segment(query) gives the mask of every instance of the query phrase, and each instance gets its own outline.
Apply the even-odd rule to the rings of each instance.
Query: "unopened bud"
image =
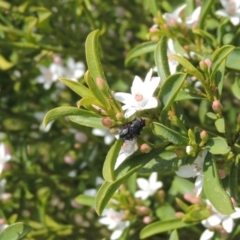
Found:
[[[103,78],[99,77],[97,77],[96,80],[96,84],[100,90],[104,91],[108,90],[108,86],[106,82]]]
[[[104,117],[106,118],[102,118],[102,122],[103,126],[105,126],[109,128],[113,126],[114,123],[112,119],[108,117]]]
[[[175,214],[176,218],[181,219],[184,215],[184,213],[180,212],[176,212]]]
[[[122,112],[118,112],[116,115],[116,119],[120,121],[124,119],[124,114]]]
[[[220,179],[224,179],[226,177],[226,173],[225,170],[221,169],[218,169],[218,172]]]
[[[152,218],[149,216],[145,216],[143,219],[143,223],[148,224],[152,222]]]
[[[149,153],[153,148],[147,144],[145,143],[140,146],[140,151],[143,153]]]
[[[149,208],[145,206],[141,206],[136,209],[137,214],[141,216],[146,215],[149,213]]]
[[[202,71],[207,73],[208,71],[208,65],[204,62],[206,61],[201,60],[199,63],[200,68]]]
[[[212,61],[210,59],[206,59],[203,61],[207,64],[208,68],[208,72],[209,71],[212,64]]]
[[[214,102],[213,100],[212,107],[213,111],[217,113],[221,112],[221,111],[223,107],[219,100],[215,100]]]
[[[149,30],[149,32],[154,32],[159,31],[158,25],[156,24],[154,24]]]
[[[237,117],[237,123],[240,123],[240,112]]]
[[[207,131],[203,130],[204,131],[201,131],[200,135],[201,139],[205,142],[207,141],[209,136]]]
[[[176,157],[181,158],[185,156],[185,151],[181,149],[177,149],[173,152],[178,156]]]

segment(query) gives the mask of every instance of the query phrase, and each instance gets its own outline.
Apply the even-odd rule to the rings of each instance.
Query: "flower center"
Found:
[[[135,95],[135,99],[138,103],[139,102],[143,101],[144,98],[142,94],[138,93],[136,94]]]

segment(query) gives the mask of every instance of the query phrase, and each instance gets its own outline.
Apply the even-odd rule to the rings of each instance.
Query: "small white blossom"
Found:
[[[207,228],[202,234],[200,238],[200,240],[208,240],[212,238],[215,232],[214,230],[216,230],[216,231],[222,228],[224,232],[228,234],[232,232],[234,225],[235,225],[234,220],[240,218],[240,208],[235,207],[235,212],[229,215],[224,215],[220,213],[212,206],[209,201],[207,201],[209,205],[211,205],[212,213],[213,214],[206,219],[201,221],[201,222],[205,228]],[[218,228],[219,225],[221,225],[221,228]]]
[[[122,146],[117,159],[115,165],[115,169],[118,168],[118,167],[124,160],[135,152],[138,148],[136,139],[132,139],[134,140],[125,140]]]
[[[1,142],[0,145],[0,174],[2,173],[4,166],[5,163],[11,159],[10,151],[8,147],[5,143]]]
[[[64,77],[69,78],[76,81],[81,77],[84,75],[85,71],[85,66],[83,62],[74,62],[76,61],[72,58],[69,58],[67,61],[67,67],[65,71]]]
[[[186,6],[186,4],[182,5],[182,6],[177,8],[173,13],[164,13],[163,16],[164,19],[169,26],[175,26],[177,24],[181,24],[182,22],[182,20],[181,15],[183,11]]]
[[[225,9],[221,9],[217,11],[216,10],[216,14],[222,16],[228,16],[233,25],[237,26],[240,22],[240,1],[238,0],[220,0],[221,3],[224,8]]]
[[[134,114],[136,113],[136,111],[154,108],[156,108],[158,104],[158,103],[157,99],[152,95],[158,86],[160,79],[159,77],[153,77],[152,79],[152,68],[148,73],[146,77],[144,82],[142,81],[140,77],[136,76],[135,77],[132,84],[131,90],[131,94],[127,93],[120,92],[114,94],[115,99],[125,104],[121,109],[126,110],[125,115],[126,118],[128,118]]]
[[[157,181],[157,174],[158,173],[154,172],[149,176],[149,179],[147,180],[144,178],[138,178],[137,180],[137,184],[140,189],[135,193],[135,197],[137,198],[141,198],[142,200],[146,200],[148,197],[153,195],[157,190],[163,186],[163,184],[161,181]]]
[[[111,235],[110,239],[113,240],[118,240],[121,236],[123,232],[130,224],[130,222],[128,221],[123,221],[124,216],[124,212],[122,211],[117,211],[111,208],[104,210],[102,215],[103,217],[99,219],[99,222],[104,225],[108,225],[107,226],[109,230],[114,230]]]
[[[95,128],[92,130],[92,134],[96,136],[104,137],[104,143],[107,145],[111,144],[114,140],[115,139],[115,135],[111,134],[109,131],[109,129],[103,129]]]
[[[192,15],[186,18],[186,24],[188,28],[191,28],[197,26],[199,21],[201,11],[201,7],[200,6],[196,8],[192,14]]]
[[[193,163],[192,165],[185,165],[180,167],[178,171],[176,171],[176,174],[181,177],[188,178],[193,177],[197,177],[195,183],[195,188],[197,197],[201,192],[202,190],[204,177],[203,172],[203,166],[205,158],[207,154],[207,152],[205,149],[204,151],[200,153]]]
[[[53,62],[49,67],[41,66],[39,68],[41,75],[36,78],[36,80],[38,83],[42,83],[44,87],[46,90],[50,89],[51,86],[53,82],[55,82],[58,78],[59,77],[63,76],[63,75],[65,71],[64,67],[59,63],[57,63]]]

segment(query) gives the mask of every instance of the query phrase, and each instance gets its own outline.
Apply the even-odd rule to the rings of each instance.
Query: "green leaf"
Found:
[[[157,208],[156,214],[161,220],[165,220],[172,219],[175,217],[175,211],[173,207],[168,203],[165,203],[165,204]]]
[[[209,151],[210,153],[215,154],[223,154],[223,155],[228,153],[231,149],[228,145],[225,139],[218,137],[214,137],[216,138],[211,138],[207,141],[205,149]]]
[[[218,132],[223,133],[225,133],[225,123],[224,118],[220,118],[216,120],[215,123],[215,127],[216,127]]]
[[[85,194],[81,194],[74,198],[74,199],[78,204],[86,206],[93,207],[95,203],[95,197],[91,196],[83,195]]]
[[[140,239],[143,239],[151,236],[154,235],[168,231],[181,228],[188,227],[192,226],[194,224],[190,224],[182,222],[181,219],[170,219],[172,220],[159,221],[152,223],[142,229],[140,233]]]
[[[240,71],[240,65],[238,61],[240,54],[240,47],[236,47],[227,57],[226,62],[226,67],[234,70]]]
[[[177,230],[176,230],[172,231],[172,232],[170,236],[169,240],[179,240],[179,239],[178,235]]]
[[[150,42],[143,43],[138,45],[129,51],[129,52],[125,60],[125,65],[128,65],[131,61],[133,59],[144,54],[154,52],[155,48],[157,44],[155,42],[149,41]]]
[[[0,70],[6,71],[7,70],[14,66],[15,65],[11,62],[10,62],[7,60],[1,55],[0,56]]]
[[[24,31],[28,33],[31,33],[33,29],[36,25],[38,21],[39,20],[35,17],[31,16],[27,17],[25,19],[24,27]]]
[[[38,23],[41,23],[48,19],[52,14],[53,13],[46,8],[42,7],[39,7],[35,8],[35,9],[38,16]]]
[[[97,115],[91,112],[74,107],[58,107],[49,111],[45,116],[43,121],[43,125],[46,127],[48,123],[59,118],[61,118],[67,116],[68,116],[70,120],[79,124],[82,125],[90,127],[99,128],[107,128],[102,125],[101,118]]]
[[[181,73],[177,73],[173,75],[172,75],[166,79],[166,80],[163,84],[159,93],[160,102],[163,103],[164,107],[162,110],[161,114],[161,118],[165,117],[167,113],[174,101],[184,82],[186,78],[187,74]],[[162,119],[163,121],[164,123],[164,119]]]
[[[19,222],[14,224],[13,224],[9,226],[0,233],[0,239],[3,240],[16,240],[20,239],[28,233],[31,229],[31,227],[23,223]]]
[[[180,90],[177,95],[174,101],[179,101],[188,100],[203,99],[204,99],[203,97],[190,92],[187,92],[183,90]]]
[[[220,71],[220,69],[219,69],[222,63],[227,57],[234,49],[234,46],[228,45],[226,45],[218,49],[213,53],[212,60],[211,70],[211,74],[210,79],[211,77],[211,82],[214,83],[215,81],[215,77],[218,71]],[[225,74],[223,73],[222,73],[223,75]]]
[[[115,180],[114,173],[114,168],[117,158],[119,154],[119,152],[123,143],[124,142],[120,139],[117,139],[114,144],[109,151],[104,162],[103,168],[102,172],[104,180],[108,182],[112,182]]]
[[[217,119],[217,115],[216,114],[211,112],[207,112],[206,115],[211,119],[216,120]]]
[[[213,5],[214,1],[203,0],[205,1],[202,1],[201,11],[199,19],[199,23],[198,25],[200,29],[204,29],[205,25],[205,22],[207,18],[208,13],[211,9],[210,10],[212,3]]]
[[[86,57],[87,63],[90,73],[91,77],[95,80],[96,80],[96,78],[100,77],[104,79],[105,79],[104,73],[102,67],[99,54],[98,45],[98,39],[100,31],[98,30],[99,29],[95,30],[89,34],[86,40]]]
[[[180,132],[177,132],[167,127],[166,126],[156,122],[153,122],[153,132],[154,134],[167,140],[172,143],[180,145],[187,145],[189,141],[189,139],[181,134]]]
[[[148,0],[149,10],[150,8],[151,13],[153,16],[157,16],[159,9],[157,3],[157,1],[155,0]]]
[[[211,203],[216,210],[225,215],[229,215],[233,213],[235,211],[231,200],[230,197],[222,187],[219,178],[218,171],[216,165],[216,164],[210,153],[208,153],[205,159],[204,164],[204,183],[203,187],[207,198]]]
[[[172,191],[176,193],[176,194],[180,194],[179,193],[183,195],[186,193],[192,192],[192,191],[194,188],[194,184],[190,181],[184,178],[177,176],[175,176],[173,182],[172,181],[172,186],[170,191],[172,192]]]
[[[154,55],[156,67],[157,67],[158,74],[160,78],[162,83],[164,83],[169,75],[170,75],[169,65],[168,61],[167,50],[168,46],[167,45],[168,38],[164,36],[162,36],[155,49]]]
[[[133,156],[127,159],[116,169],[115,174],[115,179],[117,179],[113,182],[104,182],[97,193],[96,200],[95,204],[96,212],[100,215],[112,196],[122,183],[124,183],[130,176],[141,168],[156,155],[158,155],[167,145],[167,143],[164,143],[158,148],[151,151],[150,153]]]
[[[234,200],[238,202],[240,201],[238,189],[238,179],[239,163],[237,162],[235,163],[233,163],[231,169],[230,168],[229,183],[230,193],[232,198],[234,198]]]
[[[194,76],[202,82],[206,80],[205,79],[201,72],[196,68],[186,59],[181,56],[177,55],[178,54],[174,54],[170,56],[172,58],[179,62],[185,69],[185,73],[186,72]]]
[[[83,97],[94,97],[93,93],[86,87],[82,84],[75,81],[64,78],[59,78],[59,80],[71,89],[80,96]]]
[[[201,29],[195,29],[194,28],[193,33],[198,35],[202,37],[211,43],[212,46],[216,47],[218,44],[216,38],[211,34]]]
[[[231,89],[234,96],[235,97],[240,100],[240,79],[237,75],[234,80],[234,82],[231,86]]]

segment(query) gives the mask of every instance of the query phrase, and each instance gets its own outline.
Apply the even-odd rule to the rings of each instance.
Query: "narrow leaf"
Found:
[[[230,171],[229,180],[229,185],[230,189],[231,197],[233,197],[235,201],[239,202],[240,201],[238,189],[238,175],[239,167],[239,163],[237,162],[238,163],[233,163]]]
[[[172,231],[172,232],[170,236],[169,240],[179,240],[179,239],[178,235],[177,230],[176,230]]]
[[[71,89],[80,96],[83,97],[92,97],[94,96],[90,90],[82,84],[72,80],[64,78],[59,78],[59,80]]]
[[[23,223],[19,222],[14,224],[13,224],[9,226],[0,233],[0,239],[3,240],[16,240],[20,239],[28,233],[31,229],[31,227]]]
[[[154,122],[153,125],[153,132],[154,134],[167,140],[172,143],[182,145],[187,145],[189,141],[189,139],[181,134],[180,132],[177,132],[167,127],[166,126],[156,122]]]
[[[225,215],[229,215],[233,213],[234,211],[233,205],[229,195],[226,192],[222,187],[219,178],[218,171],[216,165],[216,164],[210,153],[208,153],[205,159],[204,164],[204,184],[203,188],[207,198],[211,203],[216,210]]]
[[[91,112],[81,109],[74,107],[58,107],[49,111],[45,116],[43,120],[43,125],[46,127],[48,123],[59,118],[61,118],[67,116],[74,122],[76,122],[79,124],[86,126],[100,128],[106,128],[102,125],[101,120],[101,118],[97,115]]]
[[[86,40],[86,57],[87,63],[90,73],[91,77],[95,80],[98,77],[105,79],[104,73],[102,67],[100,60],[98,45],[98,39],[100,31],[98,29],[96,30],[95,30],[89,34]]]
[[[225,123],[224,118],[220,118],[215,121],[215,125],[217,129],[217,131],[221,133],[225,133]]]
[[[171,230],[177,229],[185,227],[189,227],[193,225],[194,224],[190,224],[182,222],[181,219],[170,219],[172,220],[158,221],[151,224],[150,224],[142,229],[140,233],[140,239],[144,239],[150,237],[150,236],[165,232]]]
[[[133,174],[140,169],[149,161],[155,156],[159,154],[167,145],[167,143],[163,143],[162,146],[158,148],[151,151],[150,153],[133,156],[127,159],[116,169],[115,174],[115,181],[110,183],[111,182],[104,182],[97,193],[95,206],[97,214],[100,215],[112,196],[122,183],[123,183]]]
[[[168,38],[164,36],[162,36],[155,49],[154,55],[156,67],[157,67],[159,77],[161,78],[161,82],[165,82],[167,78],[170,74],[168,59],[167,52],[167,44]]]
[[[226,67],[234,70],[240,71],[240,65],[238,61],[240,53],[240,47],[236,47],[227,57],[226,62]]]
[[[75,200],[78,204],[86,206],[93,207],[95,203],[95,197],[93,196],[89,196],[82,194],[74,198],[74,202]]]
[[[211,138],[207,141],[205,149],[209,151],[210,153],[215,154],[227,154],[231,149],[228,145],[225,139],[218,137],[214,137],[216,138]]]
[[[114,168],[116,161],[117,158],[120,150],[123,143],[123,142],[121,139],[117,139],[114,144],[110,149],[108,153],[104,162],[103,168],[102,172],[104,180],[108,182],[112,182],[115,180],[114,173]]]
[[[210,10],[211,6],[214,2],[215,1],[204,0],[203,2],[202,0],[201,14],[200,12],[199,23],[199,27],[200,29],[204,29],[206,19],[208,18],[206,17],[208,13]]]
[[[125,60],[125,65],[128,65],[131,61],[133,59],[144,54],[154,52],[154,51],[156,47],[156,43],[151,41],[148,42],[144,43],[143,43],[139,45],[138,45],[129,51],[129,52]]]
[[[194,76],[201,81],[204,81],[205,80],[204,77],[200,71],[196,68],[186,59],[181,56],[177,55],[178,54],[174,54],[170,56],[177,61],[185,68],[185,72],[186,72]]]
[[[234,49],[234,46],[226,45],[216,50],[213,54],[212,58],[211,73],[211,82],[214,82],[215,80],[215,76],[221,64]]]

